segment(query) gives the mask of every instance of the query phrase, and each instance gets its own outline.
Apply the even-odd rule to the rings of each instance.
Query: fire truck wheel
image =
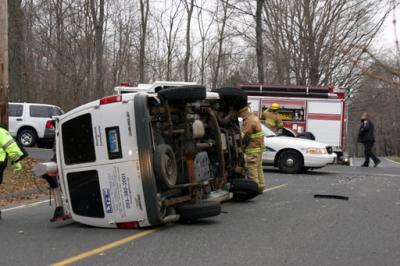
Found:
[[[303,159],[300,153],[296,151],[292,150],[288,150],[284,151],[279,155],[278,164],[280,171],[286,173],[300,173],[303,168]]]
[[[195,221],[199,219],[201,219],[215,216],[219,215],[221,212],[221,204],[218,202],[208,202],[204,203],[190,204],[181,205],[176,208],[177,213],[181,214],[180,215],[180,221],[184,222],[188,222]]]
[[[259,194],[259,189],[257,183],[251,180],[243,179],[233,179],[229,181],[231,185],[230,190],[233,194],[233,200],[238,201],[246,201],[255,197]]]
[[[220,100],[223,106],[232,106],[235,110],[239,110],[246,106],[248,102],[247,94],[242,89],[231,87],[225,87],[223,88],[218,89],[214,92],[217,92],[220,96]]]
[[[165,144],[161,144],[156,147],[154,154],[154,170],[156,178],[157,184],[164,190],[172,188],[176,185],[178,177],[177,171],[177,167],[175,155],[171,146]]]
[[[202,100],[206,98],[206,88],[203,86],[198,85],[194,85],[192,86],[186,86],[176,87],[165,89],[162,90],[158,92],[158,97],[163,99],[168,100],[168,103],[173,104],[183,104],[196,101],[198,100]]]

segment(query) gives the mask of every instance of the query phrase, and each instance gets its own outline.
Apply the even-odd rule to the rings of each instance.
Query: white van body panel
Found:
[[[134,116],[134,94],[129,95],[123,95],[123,101],[115,103],[100,105],[99,101],[95,101],[77,108],[58,118],[58,129],[61,129],[64,123],[84,114],[91,114],[93,133],[94,148],[97,159],[93,162],[78,164],[65,164],[63,145],[59,142],[63,139],[62,132],[57,132],[57,158],[60,171],[62,190],[66,192],[65,205],[69,207],[69,212],[73,220],[85,224],[103,227],[116,227],[116,223],[138,221],[140,226],[149,226],[144,198],[143,186],[140,173],[139,156],[137,147],[136,128]],[[104,218],[95,218],[79,215],[74,213],[71,201],[69,187],[66,183],[68,174],[77,172],[95,170],[98,174],[103,209],[104,211]],[[110,159],[107,144],[108,139],[106,133],[108,128],[117,128],[119,131],[119,141],[122,154],[122,158]]]

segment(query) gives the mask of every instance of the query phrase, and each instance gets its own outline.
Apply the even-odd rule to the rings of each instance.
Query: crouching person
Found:
[[[51,192],[54,196],[55,207],[56,206],[53,216],[50,220],[52,222],[58,221],[62,221],[70,218],[70,216],[65,214],[62,201],[61,191],[59,185],[58,178],[57,180],[58,172],[56,161],[56,156],[54,155],[50,163],[46,163],[38,165],[34,167],[34,171],[37,175],[41,175],[42,178],[46,180],[50,188]]]
[[[1,127],[0,128],[0,185],[3,180],[4,172],[9,162],[15,170],[13,171],[18,171],[22,170],[22,166],[20,161],[28,156],[24,149],[19,147],[19,146],[7,130]],[[1,218],[1,209],[0,211],[0,220]]]

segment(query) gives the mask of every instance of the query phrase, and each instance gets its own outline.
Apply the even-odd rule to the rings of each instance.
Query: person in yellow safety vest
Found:
[[[0,127],[0,185],[3,180],[3,175],[5,170],[7,166],[7,161],[10,161],[11,165],[14,167],[14,171],[18,171],[22,169],[22,166],[20,162],[26,156],[24,152],[20,149],[18,145],[6,129]],[[0,212],[0,220],[1,218],[1,210]]]
[[[280,131],[283,127],[283,123],[277,111],[280,109],[280,105],[277,103],[272,103],[271,107],[264,111],[262,115],[262,119],[265,120],[265,125],[269,128],[276,133]]]
[[[257,183],[260,191],[260,193],[265,189],[265,185],[263,169],[262,162],[262,154],[265,149],[264,140],[264,134],[262,130],[260,121],[258,117],[254,114],[248,110],[248,106],[247,106],[239,110],[238,115],[243,118],[242,137],[242,142],[244,146],[244,150],[246,157],[246,162],[248,173],[249,178]]]

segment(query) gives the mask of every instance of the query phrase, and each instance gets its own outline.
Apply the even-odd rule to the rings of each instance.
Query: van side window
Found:
[[[52,107],[48,106],[31,105],[30,108],[30,116],[33,117],[37,117],[48,118],[52,117]]]
[[[62,138],[64,153],[64,159],[66,164],[78,164],[92,162],[96,161],[92,124],[91,115],[89,114],[84,114],[68,121],[62,124]]]
[[[22,116],[23,112],[23,105],[17,104],[9,104],[8,109],[8,115],[14,117],[18,117]]]

